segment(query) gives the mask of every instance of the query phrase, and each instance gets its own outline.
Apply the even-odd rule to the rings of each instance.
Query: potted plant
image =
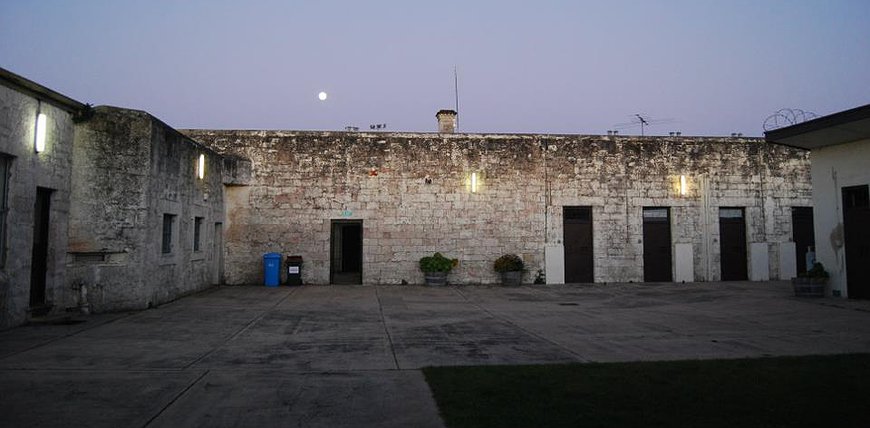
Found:
[[[432,286],[442,286],[446,285],[446,279],[447,275],[458,263],[458,259],[450,259],[444,256],[440,252],[436,252],[433,256],[422,257],[419,262],[420,269],[424,274],[425,284]]]
[[[798,275],[798,277],[792,279],[795,296],[804,297],[824,297],[826,287],[829,277],[828,273],[820,262],[816,262],[811,269]]]
[[[521,279],[524,268],[524,262],[520,257],[514,254],[506,254],[496,259],[493,265],[494,271],[501,273],[502,285],[521,285]]]

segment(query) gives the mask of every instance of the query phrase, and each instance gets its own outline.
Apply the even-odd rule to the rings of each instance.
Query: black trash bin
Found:
[[[287,266],[287,274],[286,285],[302,285],[302,270],[303,260],[302,256],[287,256],[286,262]]]

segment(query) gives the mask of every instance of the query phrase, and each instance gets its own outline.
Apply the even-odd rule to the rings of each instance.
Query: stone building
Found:
[[[138,308],[159,304],[219,282],[222,268],[223,182],[222,177],[223,159],[207,148],[187,138],[146,112],[112,107],[96,107],[91,118],[76,126],[73,162],[69,243],[69,279],[73,287],[86,286],[88,304],[96,310]]]
[[[417,260],[438,251],[461,261],[449,278],[455,284],[498,282],[491,263],[503,253],[518,253],[527,262],[526,284],[545,275],[548,283],[585,282],[756,280],[793,277],[801,258],[807,223],[798,221],[811,204],[808,155],[802,151],[750,138],[500,134],[455,134],[456,112],[438,111],[439,133],[176,130],[145,112],[114,107],[90,107],[0,68],[0,309],[0,328],[16,325],[43,312],[136,309],[158,304],[223,281],[233,284],[262,284],[264,252],[303,256],[303,282],[322,284],[357,283],[395,284],[423,282]]]
[[[693,281],[789,278],[794,275],[798,255],[793,241],[792,212],[811,206],[808,157],[803,152],[752,138],[652,137],[572,135],[454,134],[452,111],[438,113],[440,133],[387,133],[187,130],[183,133],[221,153],[251,159],[250,185],[226,188],[226,280],[233,284],[262,282],[262,254],[270,251],[304,257],[303,280],[307,283],[422,283],[422,274],[416,265],[420,257],[438,251],[461,262],[448,279],[454,284],[498,282],[492,263],[500,254],[519,253],[530,269],[523,281],[532,282],[540,268],[549,283],[584,282]]]
[[[92,108],[1,68],[0,71],[0,245],[0,329],[16,325],[41,314],[62,314],[68,310],[117,310],[149,307],[219,282],[222,274],[223,172],[225,159],[144,112],[110,107]]]
[[[66,273],[67,227],[70,208],[70,182],[74,133],[73,114],[85,105],[63,95],[0,68],[0,329],[24,322],[31,308],[41,312],[48,303],[64,298],[66,292]]]

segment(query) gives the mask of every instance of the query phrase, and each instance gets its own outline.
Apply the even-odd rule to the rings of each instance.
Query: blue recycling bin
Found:
[[[267,253],[263,255],[264,265],[264,282],[267,287],[275,287],[279,286],[280,280],[280,272],[282,257],[280,253]]]

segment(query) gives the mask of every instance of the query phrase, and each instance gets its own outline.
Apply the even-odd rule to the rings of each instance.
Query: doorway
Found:
[[[862,299],[870,299],[870,188],[866,185],[845,187],[842,189],[843,205],[843,231],[845,238],[846,285],[849,298]]]
[[[793,235],[792,239],[795,244],[795,252],[797,273],[799,274],[807,272],[807,253],[815,249],[813,217],[813,207],[792,207],[792,221]]]
[[[644,282],[673,282],[672,265],[671,238],[669,207],[643,207],[643,240]]]
[[[740,281],[747,280],[747,259],[746,234],[744,212],[744,208],[729,208],[721,207],[719,211],[720,255],[721,277],[722,281]]]
[[[363,220],[332,220],[331,224],[330,255],[330,284],[362,284]]]
[[[565,272],[565,283],[594,283],[593,268],[593,245],[592,222],[592,207],[571,207],[565,206],[563,210],[563,217]]]
[[[46,279],[48,268],[49,236],[50,222],[50,206],[52,189],[37,187],[34,211],[33,242],[32,248],[31,267],[30,308],[42,308],[46,306]]]

